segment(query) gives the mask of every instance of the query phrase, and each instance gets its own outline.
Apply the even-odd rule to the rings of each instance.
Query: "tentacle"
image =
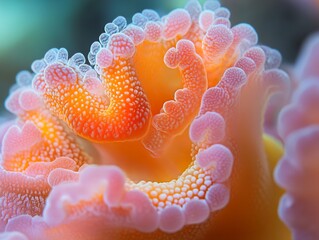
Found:
[[[319,167],[318,160],[319,154],[318,150],[319,136],[318,106],[319,86],[318,78],[311,81],[307,81],[301,82],[292,98],[292,103],[284,108],[279,117],[279,132],[284,141],[286,152],[277,166],[275,172],[275,178],[278,184],[285,189],[287,193],[282,197],[279,207],[279,216],[292,230],[295,239],[315,239],[319,237],[318,227],[319,215],[318,201],[319,197],[319,191],[315,188],[311,187],[313,183],[318,181],[318,173]]]
[[[6,133],[3,140],[2,155],[2,165],[6,170],[15,171],[23,171],[33,162],[48,162],[53,161],[58,157],[62,157],[63,156],[72,158],[77,163],[78,167],[89,161],[89,158],[71,132],[68,132],[64,126],[60,123],[58,119],[50,114],[44,107],[40,97],[32,90],[28,88],[21,88],[10,95],[10,96],[6,101],[6,106],[8,110],[17,115],[21,125],[21,131],[18,126],[12,126]]]
[[[274,190],[275,187],[268,170],[268,163],[264,154],[262,138],[263,128],[262,123],[263,111],[269,97],[276,92],[281,90],[287,81],[287,75],[283,74],[278,74],[268,75],[265,69],[265,63],[267,58],[264,51],[258,47],[254,47],[249,49],[234,63],[234,67],[230,67],[224,72],[223,76],[216,86],[208,89],[203,96],[200,112],[203,121],[193,126],[199,129],[190,136],[197,141],[192,151],[199,156],[203,155],[204,159],[199,159],[202,167],[212,164],[219,166],[213,161],[209,161],[216,155],[224,159],[223,166],[220,166],[221,176],[228,176],[227,172],[229,168],[233,163],[233,173],[229,180],[229,184],[222,188],[221,192],[230,192],[229,200],[227,207],[216,217],[219,221],[215,219],[215,223],[222,222],[214,226],[214,230],[210,230],[210,234],[215,234],[223,228],[222,220],[229,222],[229,218],[234,217],[235,211],[240,217],[243,224],[263,231],[266,227],[273,233],[268,236],[283,238],[286,233],[276,218],[276,211],[274,211],[278,197],[278,192]],[[230,161],[230,155],[225,152],[223,154],[218,150],[223,148],[216,144],[211,147],[207,142],[212,143],[217,140],[211,137],[211,131],[221,138],[220,130],[226,125],[226,133],[221,143],[228,148],[232,154],[234,161]],[[266,218],[272,218],[274,222],[266,226],[263,221],[259,222],[251,222],[251,219],[242,217],[247,208],[250,208],[252,214],[262,215]],[[208,130],[202,130],[210,122],[214,122],[218,128],[207,128]],[[252,196],[262,202],[258,204],[251,202],[252,197],[246,196]],[[226,202],[227,198],[220,197],[221,204]],[[274,234],[274,229],[282,229],[278,232],[278,235]],[[258,207],[259,204],[263,205],[263,210]],[[264,232],[263,238],[269,234]],[[247,238],[253,235],[247,234]],[[244,202],[248,205],[239,204]],[[243,212],[238,210],[243,208]],[[221,115],[223,122],[220,117],[216,117]],[[245,186],[244,189],[239,186]],[[228,237],[233,236],[230,233]],[[245,164],[245,168],[241,167]]]
[[[1,168],[0,171],[0,178],[1,182],[0,191],[0,228],[3,230],[9,219],[22,214],[28,214],[32,216],[41,215],[44,207],[46,199],[51,189],[47,181],[47,177],[52,170],[58,168],[66,168],[72,170],[76,170],[75,162],[71,159],[67,158],[59,158],[54,161],[49,163],[35,163],[28,168],[25,173],[8,171]]]
[[[48,229],[48,225],[43,221],[42,217],[36,216],[33,217],[29,215],[20,215],[9,220],[9,221],[6,227],[6,232],[15,232],[17,231],[27,237],[28,240],[39,240],[43,239],[43,237],[44,231]]]
[[[149,133],[143,140],[143,144],[153,155],[157,156],[162,152],[164,147],[171,138],[178,134],[188,126],[191,120],[195,115],[200,103],[202,95],[206,89],[207,85],[207,79],[203,63],[200,58],[195,52],[193,44],[189,41],[185,40],[180,40],[177,44],[176,48],[171,48],[167,53],[164,60],[167,66],[174,68],[179,67],[183,80],[183,88],[176,91],[174,100],[168,101],[164,103],[161,113],[155,115],[152,120],[152,125]]]
[[[102,82],[100,82],[96,76],[92,75],[93,70],[88,70],[84,76],[81,75],[81,68],[84,64],[84,56],[80,54],[75,54],[68,62],[68,64],[63,63],[58,59],[50,63],[38,73],[33,84],[42,94],[47,107],[79,135],[91,140],[100,142],[130,140],[142,137],[148,128],[150,109],[145,95],[135,73],[134,67],[130,63],[135,51],[134,42],[127,36],[122,33],[116,33],[109,37],[106,48],[99,48],[97,43],[91,46],[91,52],[96,52],[96,68],[100,75]],[[111,31],[111,24],[105,30]]]

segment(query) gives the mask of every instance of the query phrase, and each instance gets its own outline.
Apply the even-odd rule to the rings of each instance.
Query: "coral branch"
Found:
[[[63,63],[60,59],[55,56],[56,60],[50,63],[36,75],[33,85],[42,93],[47,107],[60,118],[67,123],[69,127],[79,135],[91,140],[101,142],[131,140],[142,137],[148,128],[150,111],[147,99],[139,83],[133,67],[130,63],[130,59],[134,53],[135,49],[134,44],[130,38],[123,34],[113,34],[108,43],[108,48],[101,48],[97,54],[97,66],[100,70],[102,82],[91,72],[95,70],[88,70],[84,76],[80,75],[81,68],[84,63],[81,56],[76,54],[70,59],[68,64]],[[38,87],[44,85],[43,90]],[[55,53],[57,56],[61,50]],[[73,62],[78,65],[73,66]]]
[[[7,99],[6,104],[7,109],[13,113],[17,114],[22,125],[20,130],[18,126],[13,126],[7,130],[3,140],[2,159],[2,165],[6,170],[17,171],[23,171],[33,162],[48,162],[53,161],[58,157],[70,157],[77,163],[78,167],[82,166],[90,158],[83,151],[80,145],[71,133],[61,124],[57,118],[53,116],[44,108],[40,98],[33,90],[26,88],[21,88],[16,91]]]
[[[314,183],[318,182],[319,158],[318,146],[319,142],[319,113],[318,109],[319,83],[319,75],[313,66],[315,59],[319,57],[316,53],[318,46],[318,34],[315,34],[307,43],[296,66],[296,73],[299,83],[296,90],[293,95],[291,103],[283,109],[279,116],[279,120],[278,131],[284,142],[286,151],[275,170],[275,179],[280,186],[285,189],[287,193],[282,197],[279,207],[279,216],[292,231],[295,240],[310,240],[319,238],[318,224],[319,220],[319,210],[318,205],[319,193],[318,188],[312,186]]]

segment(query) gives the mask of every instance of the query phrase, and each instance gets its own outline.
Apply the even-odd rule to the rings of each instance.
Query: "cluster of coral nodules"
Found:
[[[229,203],[235,221],[240,216],[243,224],[263,224],[269,209],[261,204],[271,198],[270,188],[271,176],[268,170],[262,139],[262,121],[264,108],[270,95],[287,85],[287,75],[277,68],[280,63],[280,57],[276,51],[266,47],[257,46],[257,36],[253,28],[246,24],[232,26],[229,20],[230,12],[216,1],[207,1],[203,7],[196,1],[191,1],[182,9],[177,9],[162,17],[152,10],[146,10],[133,16],[132,23],[127,25],[126,18],[118,17],[111,23],[105,24],[105,32],[92,44],[88,58],[90,65],[86,64],[84,55],[77,53],[69,58],[65,48],[48,50],[43,59],[34,62],[31,67],[34,73],[22,72],[18,74],[16,84],[6,102],[6,108],[16,116],[15,120],[3,124],[0,178],[0,225],[3,238],[12,239],[10,233],[20,239],[56,239],[63,237],[70,239],[118,239],[151,237],[164,238],[194,239],[202,237],[209,231],[209,219],[214,219],[211,213],[222,209]],[[116,166],[99,166],[90,164],[98,161],[86,151],[99,143],[107,149],[109,145],[121,144],[120,150],[113,155],[115,147],[111,149],[114,164],[119,156],[138,158],[140,146],[146,150],[150,156],[144,164],[152,164],[165,154],[176,139],[190,143],[188,148],[178,147],[173,150],[189,155],[188,166],[179,175],[168,181],[131,181],[128,174]],[[179,159],[161,159],[163,165],[175,162],[178,166]],[[232,170],[236,171],[235,178],[230,177]],[[236,189],[235,193],[230,195],[231,189]],[[86,139],[85,144],[79,137]]]
[[[281,200],[279,208],[279,215],[283,220],[292,230],[295,240],[306,240],[319,239],[319,188],[317,185],[319,181],[319,112],[318,104],[319,102],[319,71],[318,67],[319,55],[319,33],[317,33],[308,40],[296,65],[294,74],[297,80],[297,88],[292,97],[291,103],[284,108],[279,117],[279,133],[285,143],[286,152],[277,166],[275,173],[275,177],[280,186],[286,189],[287,192]]]

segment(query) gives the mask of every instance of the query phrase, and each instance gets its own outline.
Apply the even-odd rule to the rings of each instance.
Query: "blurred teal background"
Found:
[[[175,8],[184,6],[187,0],[118,0],[112,1],[104,0],[0,0],[0,97],[1,109],[3,109],[3,102],[7,95],[9,88],[15,80],[15,74],[21,70],[29,69],[33,60],[41,58],[47,50],[53,47],[66,47],[70,54],[81,52],[86,55],[89,51],[91,43],[96,40],[102,31],[105,24],[120,15],[125,16],[129,22],[134,13],[139,12],[146,8],[155,9],[162,15]],[[232,23],[247,22],[255,27],[259,35],[261,43],[280,50],[286,62],[293,62],[302,42],[307,35],[319,28],[318,21],[306,12],[301,11],[286,0],[270,0],[266,1],[248,0],[221,0],[222,4],[230,9],[232,14]]]

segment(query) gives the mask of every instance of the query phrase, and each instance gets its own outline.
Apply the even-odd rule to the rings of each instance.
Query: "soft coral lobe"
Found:
[[[318,104],[319,98],[319,74],[314,64],[318,61],[319,37],[318,32],[308,40],[297,62],[294,73],[297,78],[297,86],[292,98],[291,103],[284,108],[279,117],[279,133],[283,139],[285,144],[286,152],[276,167],[275,178],[279,185],[286,190],[286,194],[282,197],[279,207],[279,216],[291,229],[295,240],[313,240],[319,238],[318,223],[319,225],[319,209],[318,205],[319,191],[317,186],[319,165],[318,160],[319,154],[318,150],[319,138]]]
[[[161,18],[154,10],[145,10],[134,15],[129,25],[124,17],[118,17],[106,25],[98,40],[91,45],[88,57],[90,65],[85,63],[85,56],[78,52],[69,58],[65,48],[49,50],[41,60],[36,60],[32,65],[33,74],[23,72],[18,75],[16,87],[6,101],[6,108],[18,117],[16,121],[3,127],[5,133],[2,144],[0,177],[2,184],[0,188],[1,218],[1,229],[5,237],[17,234],[30,239],[91,239],[210,239],[284,239],[287,233],[276,217],[276,204],[278,193],[272,181],[270,162],[275,161],[265,149],[263,134],[263,114],[270,96],[288,87],[289,80],[286,74],[278,68],[281,58],[277,51],[257,45],[258,38],[254,29],[248,23],[231,26],[229,10],[220,6],[218,1],[207,1],[202,7],[197,0],[191,0],[184,8],[176,9]],[[269,137],[266,146],[273,143]]]
[[[150,109],[148,101],[139,81],[132,63],[132,57],[135,51],[135,45],[131,38],[122,33],[116,33],[111,36],[108,43],[107,48],[101,48],[97,54],[97,63],[96,68],[100,75],[100,79],[93,75],[97,72],[85,64],[85,59],[83,55],[78,53],[74,55],[65,63],[59,59],[59,54],[63,49],[52,51],[52,59],[36,74],[34,84],[42,95],[46,106],[69,126],[73,130],[79,135],[92,141],[98,142],[127,140],[139,138],[144,135],[147,129],[150,115]]]
[[[51,189],[48,179],[51,172],[56,169],[67,169],[75,171],[85,163],[89,161],[89,156],[84,152],[80,143],[76,138],[73,133],[66,129],[62,123],[45,108],[41,99],[31,87],[31,79],[34,77],[30,74],[26,78],[25,74],[18,74],[16,88],[7,99],[5,105],[9,111],[17,116],[16,120],[11,122],[9,127],[6,130],[2,141],[0,174],[1,182],[0,190],[1,208],[1,229],[4,229],[8,221],[15,217],[23,214],[27,214],[33,216],[41,215],[44,207],[46,199]]]

